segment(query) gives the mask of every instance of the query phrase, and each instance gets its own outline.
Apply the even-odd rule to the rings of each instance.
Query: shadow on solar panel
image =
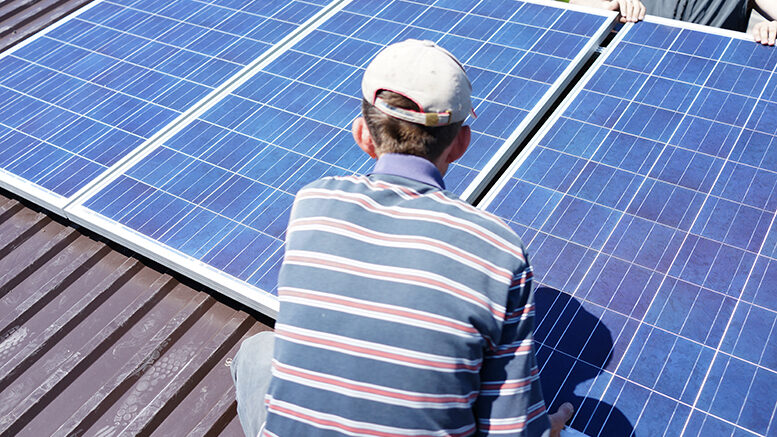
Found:
[[[535,291],[536,312],[539,317],[536,324],[535,339],[540,345],[537,350],[538,365],[541,371],[543,392],[549,411],[556,411],[563,402],[570,402],[576,406],[576,413],[571,424],[575,429],[591,431],[601,431],[602,435],[631,435],[634,427],[622,412],[603,399],[605,384],[603,380],[597,378],[612,361],[613,355],[618,353],[613,347],[612,334],[605,323],[590,311],[597,312],[595,308],[586,308],[587,304],[556,289],[540,286]]]

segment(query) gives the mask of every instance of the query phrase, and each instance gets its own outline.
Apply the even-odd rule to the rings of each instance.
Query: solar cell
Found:
[[[0,182],[7,188],[33,198],[57,211],[77,192],[174,120],[308,19],[322,9],[321,1],[199,0],[108,0],[96,1],[37,36],[0,56]]]
[[[614,13],[584,13],[573,9],[520,1],[356,1],[348,2],[319,27],[251,75],[234,90],[160,146],[70,212],[84,221],[101,227],[150,253],[178,261],[170,261],[227,293],[273,314],[277,306],[274,291],[281,256],[283,235],[294,193],[306,183],[325,175],[364,173],[370,169],[369,159],[352,141],[349,125],[360,112],[362,70],[374,54],[389,43],[409,38],[434,40],[454,53],[464,64],[474,85],[473,100],[479,117],[471,123],[474,138],[469,153],[445,175],[448,189],[472,198],[540,114],[605,35],[614,22]]]
[[[590,435],[774,435],[777,431],[775,408],[777,404],[777,301],[773,287],[777,278],[775,209],[777,130],[772,105],[777,78],[777,49],[753,43],[746,35],[649,17],[647,22],[624,26],[603,55],[480,205],[508,221],[528,245],[537,281],[537,340],[545,398],[556,406],[569,399],[579,407],[572,425]]]

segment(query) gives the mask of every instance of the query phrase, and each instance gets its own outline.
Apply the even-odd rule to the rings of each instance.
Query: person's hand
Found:
[[[620,22],[624,23],[629,22],[636,22],[644,19],[646,11],[644,4],[639,0],[570,0],[569,3],[572,4],[608,10],[615,11],[620,13]]]
[[[646,12],[646,8],[640,0],[611,0],[607,2],[607,9],[614,11],[618,11],[620,14],[620,22],[623,23],[640,21],[644,19]]]
[[[755,25],[752,31],[752,35],[755,41],[764,45],[774,46],[777,39],[777,21],[764,21],[766,22],[761,22]]]
[[[574,412],[574,408],[572,404],[568,402],[564,402],[555,413],[548,416],[551,426],[550,437],[559,437],[561,431],[564,427],[567,421],[572,417]]]

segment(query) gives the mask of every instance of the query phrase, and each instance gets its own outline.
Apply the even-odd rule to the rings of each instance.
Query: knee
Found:
[[[244,340],[241,345],[239,350],[238,355],[244,352],[248,353],[265,354],[268,352],[272,353],[274,342],[274,331],[263,331]]]
[[[231,364],[233,375],[238,372],[241,366],[248,365],[255,367],[261,363],[265,363],[269,366],[272,361],[275,337],[273,331],[263,331],[248,338],[243,341],[238,351]]]

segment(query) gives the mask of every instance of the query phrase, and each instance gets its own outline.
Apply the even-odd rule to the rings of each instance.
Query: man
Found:
[[[617,11],[620,15],[619,20],[621,23],[634,22],[640,21],[644,19],[646,12],[646,6],[639,0],[560,0],[558,1],[566,2],[577,5],[613,11]]]
[[[362,82],[363,116],[353,122],[353,136],[359,147],[378,161],[371,175],[325,178],[300,189],[292,211],[278,290],[280,307],[274,339],[268,334],[246,341],[232,364],[240,419],[248,436],[380,435],[387,436],[556,435],[573,413],[571,404],[565,404],[556,415],[546,415],[533,348],[533,317],[532,272],[519,237],[500,220],[463,202],[445,190],[442,178],[450,163],[461,157],[469,145],[470,129],[462,123],[471,111],[471,87],[461,64],[448,52],[429,41],[409,40],[386,47],[367,67]],[[254,360],[266,355],[274,342],[272,379],[265,399],[266,376]],[[267,417],[264,424],[262,401],[266,399]]]
[[[755,41],[767,45],[774,45],[777,34],[777,7],[777,0],[645,0],[648,13],[654,15],[742,32],[747,32],[751,11],[755,9],[768,20],[759,23],[750,31]]]
[[[774,46],[777,41],[777,0],[749,0],[748,7],[747,17],[749,21],[750,12],[754,8],[767,20],[758,23],[754,26],[751,32],[755,41],[765,45]]]
[[[653,15],[710,26],[717,27],[743,32],[747,31],[750,14],[753,9],[757,10],[767,20],[757,23],[751,30],[751,35],[755,41],[764,45],[775,45],[777,38],[777,0],[644,0],[644,4],[639,0],[565,0],[572,4],[620,12],[620,22],[636,22],[644,19],[646,13]]]

